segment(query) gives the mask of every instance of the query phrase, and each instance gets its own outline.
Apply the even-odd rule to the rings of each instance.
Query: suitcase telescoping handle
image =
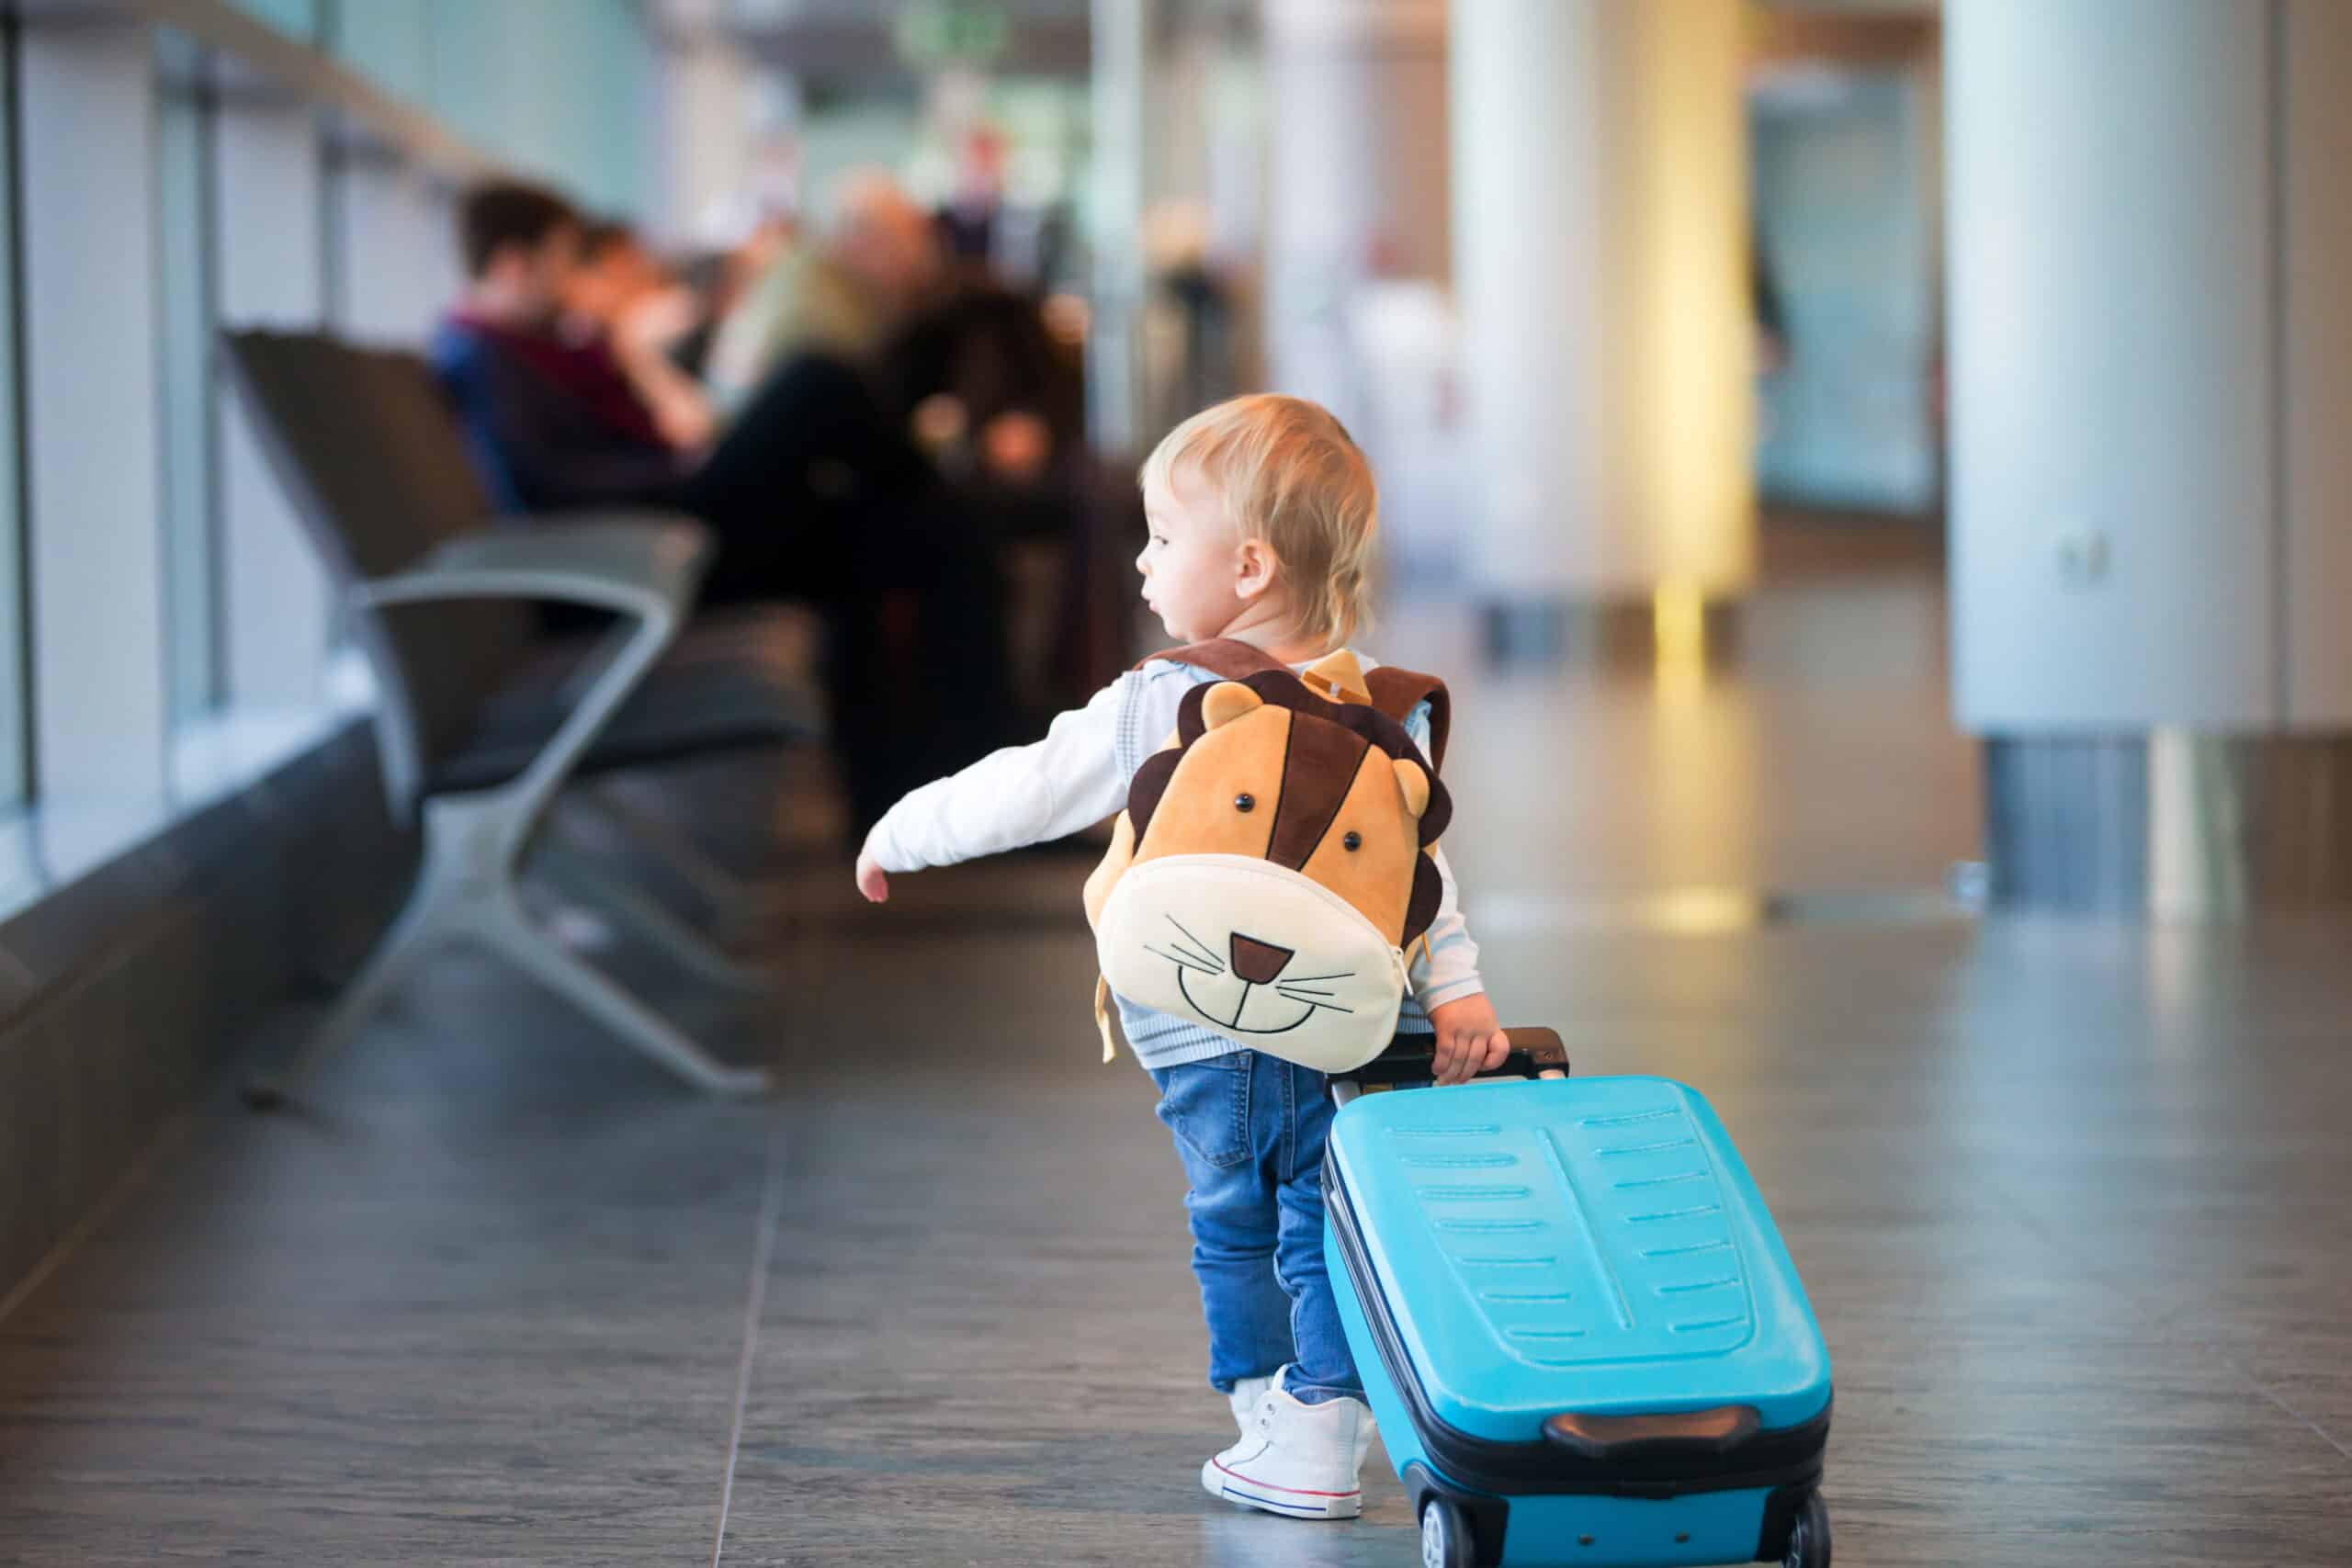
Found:
[[[1343,1105],[1365,1087],[1403,1088],[1427,1087],[1434,1082],[1434,1037],[1428,1035],[1405,1035],[1371,1062],[1349,1072],[1332,1075],[1331,1085],[1335,1096]],[[1504,1031],[1511,1047],[1501,1066],[1478,1076],[1482,1078],[1566,1077],[1570,1062],[1563,1041],[1555,1031],[1546,1028],[1513,1028]]]

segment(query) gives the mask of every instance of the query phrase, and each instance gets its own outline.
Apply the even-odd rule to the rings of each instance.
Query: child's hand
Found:
[[[1509,1042],[1488,998],[1481,992],[1438,1005],[1429,1012],[1436,1035],[1432,1075],[1437,1085],[1458,1084],[1500,1066],[1509,1053]]]
[[[870,852],[861,852],[856,865],[855,879],[858,889],[867,900],[876,903],[886,902],[889,896],[887,874]]]

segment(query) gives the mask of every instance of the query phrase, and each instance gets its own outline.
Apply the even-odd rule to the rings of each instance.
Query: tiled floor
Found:
[[[842,867],[804,886],[775,953],[793,982],[776,1006],[723,1017],[678,1004],[783,1077],[772,1106],[700,1103],[485,965],[452,961],[332,1066],[304,1111],[266,1121],[209,1106],[116,1212],[0,1324],[0,1562],[75,1565],[234,1559],[268,1563],[1404,1564],[1417,1560],[1399,1491],[1375,1460],[1366,1517],[1328,1527],[1240,1515],[1199,1492],[1194,1473],[1228,1419],[1205,1385],[1176,1167],[1140,1072],[1094,1061],[1078,856],[1046,853],[909,880],[887,910],[855,908]],[[1583,1072],[1657,1071],[1700,1086],[1738,1139],[1802,1269],[1838,1364],[1838,1412],[1826,1483],[1848,1565],[2344,1564],[2352,1542],[2352,922],[2307,919],[2224,931],[1960,918],[1928,896],[1974,843],[1974,769],[1944,718],[1936,583],[1903,570],[1786,578],[1759,604],[1730,672],[1522,673],[1461,680],[1453,856],[1505,1015],[1562,1029]],[[1468,634],[1433,605],[1399,615],[1383,646],[1406,661],[1470,672]],[[1806,903],[1815,920],[1758,920],[1757,890],[1869,895]]]

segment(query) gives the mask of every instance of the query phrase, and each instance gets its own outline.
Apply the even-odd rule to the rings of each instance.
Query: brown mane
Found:
[[[1390,758],[1410,759],[1420,766],[1430,784],[1430,799],[1419,821],[1419,842],[1423,848],[1437,841],[1450,824],[1452,797],[1400,722],[1363,704],[1333,702],[1311,693],[1289,671],[1267,671],[1239,680],[1268,705],[1335,726]],[[1136,843],[1142,842],[1156,810],[1186,752],[1208,732],[1202,706],[1216,682],[1203,682],[1185,694],[1180,707],[1176,746],[1159,751],[1144,761],[1131,784],[1127,810]],[[1434,919],[1442,882],[1429,855],[1418,857],[1404,939],[1408,943]]]

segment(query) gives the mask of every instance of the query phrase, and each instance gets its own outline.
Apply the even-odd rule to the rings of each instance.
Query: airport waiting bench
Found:
[[[756,610],[696,626],[692,612],[715,540],[697,521],[658,512],[498,520],[430,368],[413,355],[350,344],[325,334],[249,331],[223,333],[222,353],[265,449],[339,596],[376,684],[374,724],[385,788],[395,818],[421,833],[421,864],[405,906],[285,1074],[248,1089],[256,1105],[282,1100],[426,957],[452,943],[469,943],[502,957],[695,1087],[721,1094],[760,1093],[766,1073],[728,1064],[539,926],[527,912],[519,882],[527,857],[556,858],[540,841],[558,797],[589,776],[748,748],[816,744],[825,733],[821,699],[788,630]],[[759,976],[621,876],[566,854],[567,887],[708,978],[749,988]],[[586,607],[612,617],[599,637],[550,637],[540,612],[548,604]],[[647,849],[691,859],[690,849],[619,818]]]

